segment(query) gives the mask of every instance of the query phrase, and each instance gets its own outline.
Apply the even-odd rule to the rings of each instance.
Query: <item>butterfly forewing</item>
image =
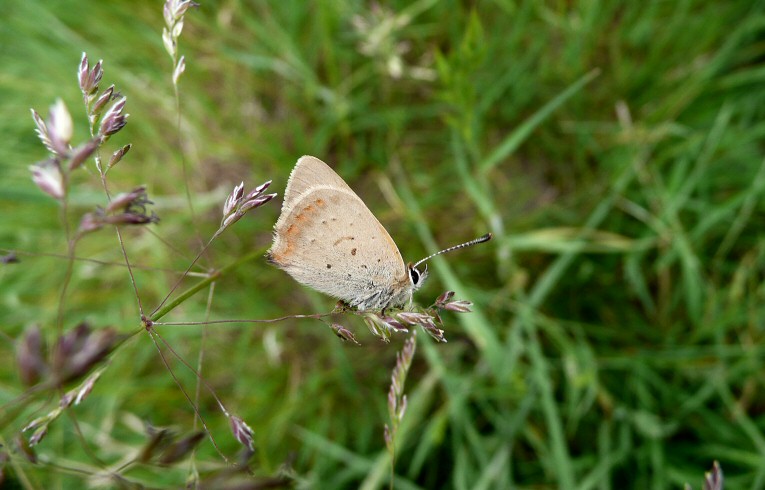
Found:
[[[354,306],[370,304],[368,298],[389,296],[392,289],[400,290],[409,286],[408,272],[397,247],[388,233],[362,201],[330,167],[314,157],[302,157],[291,174],[286,191],[282,213],[275,227],[274,243],[269,254],[271,260],[302,284],[341,299]]]
[[[325,185],[331,188],[342,189],[346,190],[355,195],[353,191],[347,184],[335,171],[322,161],[312,156],[302,156],[297,162],[290,175],[285,192],[284,201],[281,214],[279,221],[286,219],[285,212],[288,212],[294,204],[298,197],[311,187],[319,185]]]

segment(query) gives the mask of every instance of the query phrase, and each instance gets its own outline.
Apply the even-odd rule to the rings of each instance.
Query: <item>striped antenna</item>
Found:
[[[422,263],[438,255],[464,248],[489,241],[492,237],[491,232],[473,240],[457,245],[448,248],[435,253],[415,263],[413,267],[415,268]]]

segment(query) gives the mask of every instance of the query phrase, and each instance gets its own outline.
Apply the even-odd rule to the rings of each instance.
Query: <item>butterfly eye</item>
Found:
[[[410,267],[409,271],[411,280],[413,284],[413,285],[417,286],[421,279],[421,274],[419,270],[414,267]]]
[[[411,280],[414,291],[415,290],[419,289],[427,278],[428,276],[427,264],[422,272],[415,267],[410,265],[409,269],[410,279]]]

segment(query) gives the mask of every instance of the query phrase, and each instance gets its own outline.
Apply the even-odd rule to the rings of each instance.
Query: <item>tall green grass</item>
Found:
[[[192,431],[195,415],[146,334],[138,335],[118,347],[87,400],[56,421],[37,448],[41,463],[30,464],[15,451],[13,440],[25,422],[56,405],[58,394],[44,394],[15,418],[8,415],[23,391],[13,353],[25,327],[37,323],[52,343],[65,264],[66,248],[57,206],[33,185],[26,166],[46,156],[33,132],[29,107],[42,111],[60,96],[75,116],[75,135],[87,135],[75,73],[82,52],[105,62],[105,86],[114,82],[127,98],[130,121],[115,143],[135,146],[109,177],[125,187],[146,183],[162,221],[151,233],[126,229],[126,245],[134,270],[143,303],[155,307],[200,249],[194,230],[209,238],[219,226],[221,204],[234,184],[272,179],[280,194],[297,157],[311,153],[335,166],[388,229],[408,261],[491,230],[494,242],[432,261],[432,277],[415,299],[425,305],[447,288],[476,303],[470,315],[444,315],[448,344],[435,344],[422,334],[406,385],[409,406],[397,439],[394,488],[544,488],[579,489],[700,487],[703,473],[718,459],[730,488],[765,488],[764,338],[765,220],[765,89],[765,5],[760,1],[533,2],[392,2],[380,7],[361,2],[207,2],[188,14],[180,45],[188,66],[180,81],[180,132],[168,56],[163,52],[161,2],[125,2],[9,0],[0,24],[0,248],[16,250],[21,263],[0,266],[0,416],[6,480],[28,488],[71,487],[93,480],[146,445],[142,422]],[[385,488],[391,475],[382,429],[387,420],[386,393],[402,335],[383,345],[350,316],[338,318],[363,345],[340,344],[323,323],[302,319],[269,324],[156,327],[169,344],[195,367],[200,349],[204,350],[203,377],[227,405],[254,429],[256,452],[250,463],[256,477],[287,475],[300,488]],[[168,314],[167,321],[199,321],[213,319],[252,319],[330,311],[334,301],[303,289],[259,257],[269,243],[279,204],[272,203],[237,223],[215,242],[200,264],[217,269],[236,263],[219,278],[211,296],[207,288]],[[125,268],[77,261],[66,300],[66,329],[82,321],[132,334],[140,325],[136,302]],[[192,472],[186,463],[159,470],[154,465],[135,465],[124,473],[129,481],[154,487],[182,486]],[[208,392],[202,391],[200,410],[222,452],[235,459],[240,448]],[[82,241],[76,255],[123,263],[115,235],[105,230]],[[77,179],[71,207],[80,212],[104,203],[95,169]],[[194,455],[201,476],[226,466],[206,439]],[[193,394],[197,377],[164,350],[180,382]],[[189,212],[182,180],[182,158],[188,167],[195,214]]]

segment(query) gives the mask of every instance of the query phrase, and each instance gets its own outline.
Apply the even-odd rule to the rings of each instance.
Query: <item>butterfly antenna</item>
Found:
[[[421,260],[414,264],[415,268],[422,263],[438,255],[464,248],[489,241],[492,237],[491,232],[473,240],[457,245],[448,248],[435,253]]]

